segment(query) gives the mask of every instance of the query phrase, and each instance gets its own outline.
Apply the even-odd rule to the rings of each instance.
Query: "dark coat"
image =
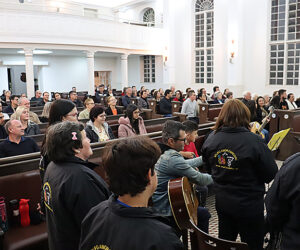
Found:
[[[25,136],[29,136],[34,135],[41,134],[39,127],[36,123],[29,121],[27,128],[24,130],[24,134]]]
[[[3,113],[12,114],[16,111],[12,108],[11,104],[10,103],[7,107],[3,108]]]
[[[160,102],[159,104],[160,114],[166,115],[167,114],[172,114],[172,106],[171,99],[168,99],[164,97]]]
[[[287,159],[283,164],[266,196],[267,220],[273,231],[282,232],[282,236],[281,250],[289,250],[300,249],[300,239],[299,235],[300,229],[300,162],[300,153],[297,153]]]
[[[87,125],[85,129],[86,133],[86,135],[90,140],[91,143],[94,143],[99,141],[99,137],[97,133],[94,130],[94,126],[90,120],[86,125]],[[103,125],[106,132],[110,140],[115,138],[111,128],[107,123],[104,123]]]
[[[109,115],[113,115],[112,111],[110,107],[108,107],[105,111],[106,114]],[[117,110],[117,114],[122,114],[122,111],[120,109],[116,108]]]
[[[216,189],[216,207],[218,211],[234,218],[250,218],[257,215],[262,215],[264,210],[264,204],[263,199],[265,192],[265,183],[269,183],[275,176],[278,170],[277,166],[271,151],[260,137],[252,133],[247,129],[242,127],[236,128],[223,127],[218,133],[213,132],[209,135],[202,148],[202,152],[203,160],[211,169],[212,176],[214,180]]]
[[[68,157],[64,162],[58,163],[50,162],[47,168],[44,178],[43,193],[45,198],[44,201],[46,208],[46,217],[48,232],[49,250],[57,250],[68,249],[72,250],[78,249],[80,236],[80,230],[81,222],[92,207],[109,198],[110,193],[105,182],[97,173],[90,169],[88,163],[76,157]]]
[[[131,103],[130,101],[130,97],[129,97],[126,95],[122,97],[122,104],[125,108],[126,110],[127,106]]]
[[[96,247],[102,245],[102,249],[113,249],[117,250],[121,249],[132,250],[179,250],[183,249],[182,243],[176,235],[173,229],[168,224],[168,220],[154,213],[154,212],[151,208],[139,207],[128,207],[120,204],[115,196],[111,196],[109,200],[105,201],[93,208],[85,218],[82,224],[82,230],[80,244],[80,249],[99,249]]]
[[[8,137],[6,136],[8,136],[4,127],[5,126],[0,125],[0,139],[4,139]]]

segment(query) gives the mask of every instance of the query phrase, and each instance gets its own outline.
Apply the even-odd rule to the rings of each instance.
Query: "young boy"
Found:
[[[186,155],[182,155],[186,158],[190,158],[199,157],[197,150],[194,143],[197,136],[198,125],[194,122],[189,120],[185,121],[183,123],[184,127],[185,125],[186,140],[186,144],[185,144],[183,152],[189,152],[194,154],[189,154],[183,153]]]

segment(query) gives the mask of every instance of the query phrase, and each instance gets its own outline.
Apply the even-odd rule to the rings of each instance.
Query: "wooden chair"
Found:
[[[245,243],[241,242],[235,242],[221,239],[213,237],[200,230],[192,221],[190,221],[191,227],[190,233],[191,245],[191,249],[194,250],[199,250],[197,249],[206,250],[249,250],[248,245]]]

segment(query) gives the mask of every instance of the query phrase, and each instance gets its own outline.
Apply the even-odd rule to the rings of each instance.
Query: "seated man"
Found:
[[[162,154],[155,166],[158,178],[158,185],[156,190],[154,193],[152,198],[154,206],[161,214],[168,216],[173,223],[174,228],[177,228],[172,214],[168,197],[168,181],[176,178],[185,176],[192,182],[201,186],[209,185],[213,182],[212,177],[208,174],[203,174],[195,169],[201,165],[202,165],[202,158],[198,157],[193,159],[185,160],[179,152],[183,150],[186,137],[185,130],[184,132],[185,127],[180,122],[172,121],[167,121],[164,125],[162,133],[162,138],[163,144],[160,144]],[[198,210],[198,226],[202,231],[208,232],[208,222],[210,215],[207,209],[199,207]]]
[[[48,92],[44,92],[43,95],[43,96],[42,100],[37,103],[37,106],[45,106],[46,103],[49,102],[49,93]]]
[[[172,105],[171,101],[172,93],[170,89],[167,89],[164,94],[164,98],[162,99],[161,100],[159,104],[160,114],[164,115],[164,117],[171,117],[172,115]]]
[[[8,136],[4,127],[5,122],[5,118],[2,112],[0,110],[0,139],[4,139]]]
[[[69,98],[76,106],[77,107],[83,107],[83,102],[82,104],[81,100],[78,99],[78,96],[76,92],[74,91],[70,91],[69,94]]]
[[[42,97],[40,96],[42,96],[42,92],[40,90],[36,90],[35,92],[35,96],[30,99],[30,101],[35,102],[37,102],[42,101]]]
[[[124,106],[125,110],[130,103],[131,103],[130,99],[132,95],[132,90],[129,86],[127,89],[126,87],[126,92],[124,93],[126,93],[122,98],[122,105]]]
[[[300,217],[300,181],[300,153],[297,153],[286,160],[277,174],[272,185],[267,194],[266,199],[267,221],[270,226],[272,232],[276,233],[281,232],[282,234],[282,238],[280,248],[281,250],[294,249],[300,249],[300,223],[299,225]]]
[[[2,104],[0,101],[0,111],[4,117],[4,120],[9,120],[10,118],[8,114],[6,113],[2,113],[3,107],[2,108]]]
[[[160,249],[164,250],[183,249],[182,244],[171,227],[167,224],[168,220],[156,214],[152,209],[147,207],[149,198],[151,197],[157,185],[157,178],[154,170],[154,166],[160,154],[160,150],[156,143],[146,137],[137,137],[133,138],[128,138],[118,142],[113,142],[110,146],[106,147],[103,157],[102,162],[108,176],[110,188],[114,195],[107,201],[103,202],[91,209],[83,221],[81,228],[81,232],[80,249],[124,249],[137,250]]]
[[[8,157],[18,155],[31,153],[40,151],[36,143],[32,138],[28,137],[23,137],[24,135],[24,129],[20,120],[12,120],[10,121],[9,121],[5,124],[5,128],[8,135],[8,138],[0,144],[0,158],[4,157]]]
[[[19,107],[25,107],[29,109],[29,120],[37,124],[40,124],[41,123],[37,114],[31,111],[30,110],[30,102],[26,97],[22,97],[19,99],[18,106]],[[16,119],[16,115],[15,113],[11,115],[10,119],[12,120]]]
[[[18,100],[19,100],[18,96],[14,95],[11,95],[10,98],[10,104],[2,110],[4,111],[2,112],[9,114],[13,114],[16,110],[18,106]]]

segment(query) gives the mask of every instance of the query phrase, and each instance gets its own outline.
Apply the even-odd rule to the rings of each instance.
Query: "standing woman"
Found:
[[[29,109],[24,106],[21,106],[16,109],[16,120],[20,120],[22,124],[24,131],[24,135],[27,136],[35,135],[40,134],[39,126],[35,123],[29,120]]]
[[[140,112],[137,106],[133,104],[129,104],[126,110],[125,117],[120,117],[119,120],[118,137],[128,137],[136,135],[142,135],[147,133],[144,123],[143,118],[139,116]]]
[[[109,125],[105,122],[106,118],[106,113],[105,113],[103,108],[99,106],[96,106],[90,110],[90,119],[86,124],[86,131],[85,129],[88,138],[90,139],[91,143],[107,141],[115,138],[112,131]]]
[[[122,111],[120,109],[116,108],[117,100],[114,96],[109,96],[107,99],[108,108],[106,109],[105,113],[108,115],[113,115],[122,114]]]
[[[239,233],[241,237],[241,240],[249,245],[250,249],[263,250],[264,230],[264,205],[265,183],[269,183],[274,177],[278,169],[273,157],[272,153],[262,139],[249,131],[250,115],[249,109],[240,100],[234,99],[226,102],[221,111],[214,127],[214,131],[209,135],[202,148],[203,161],[210,167],[216,190],[216,209],[218,214],[219,224],[219,238],[235,241]]]
[[[45,146],[50,163],[46,171],[44,178],[43,190],[44,202],[46,209],[46,219],[48,231],[49,250],[78,249],[79,245],[81,222],[91,208],[103,201],[108,199],[110,193],[104,180],[95,172],[91,169],[97,164],[86,162],[93,152],[90,147],[90,142],[85,133],[83,124],[75,122],[71,122],[65,121],[49,127]]]

